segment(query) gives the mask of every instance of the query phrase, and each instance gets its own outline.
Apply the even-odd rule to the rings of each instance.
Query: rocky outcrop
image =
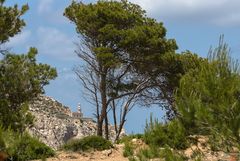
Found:
[[[46,96],[41,95],[33,101],[30,105],[30,112],[34,115],[35,119],[33,127],[29,128],[28,130],[31,135],[36,136],[43,142],[52,148],[56,149],[62,145],[70,139],[77,138],[82,138],[82,137],[96,134],[96,123],[93,119],[89,118],[82,118],[74,117],[72,112],[71,112],[70,108],[63,105],[57,101],[51,98]],[[110,138],[114,138],[113,126],[110,126]]]

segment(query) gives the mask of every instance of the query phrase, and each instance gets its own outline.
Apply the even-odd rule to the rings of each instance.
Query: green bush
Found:
[[[158,148],[155,146],[150,146],[149,148],[143,149],[140,150],[137,155],[140,161],[142,161],[154,158],[158,158],[160,157],[159,148]]]
[[[71,140],[64,145],[63,148],[63,149],[73,151],[79,151],[96,150],[100,150],[111,149],[109,148],[113,147],[111,142],[101,137],[97,136],[88,136],[81,139],[75,139]]]
[[[37,159],[43,159],[49,157],[54,156],[54,151],[36,138],[31,137],[29,134],[25,133],[21,134],[14,132],[10,129],[4,130],[1,126],[0,128],[0,141],[1,151],[5,152],[9,156],[10,160],[17,161],[23,161]]]
[[[127,159],[130,161],[139,161],[139,160],[132,156]]]
[[[168,146],[164,146],[166,147],[160,149],[160,148],[152,146],[148,147],[150,148],[143,149],[138,152],[137,157],[139,161],[149,161],[151,159],[157,158],[161,158],[165,160],[166,161],[184,161],[188,159],[188,158],[184,156],[176,151],[172,151]]]
[[[166,124],[159,123],[156,119],[154,122],[151,116],[150,121],[150,123],[147,123],[145,128],[144,141],[151,146],[163,147],[167,145],[168,146],[175,149],[184,149],[188,147],[188,143],[185,130],[182,126],[177,120],[173,120],[169,122]]]
[[[132,135],[128,135],[123,137],[116,142],[117,144],[121,143],[125,143],[129,142],[133,139],[135,138],[138,139],[143,139],[143,134],[130,134]]]
[[[124,157],[128,157],[133,156],[134,152],[134,148],[132,144],[130,143],[132,142],[126,142],[124,148],[123,155]]]
[[[140,133],[136,134],[133,134],[129,136],[133,139],[135,138],[138,139],[143,139],[143,134],[138,134]]]
[[[14,160],[23,161],[27,160],[40,159],[44,159],[48,157],[54,156],[54,151],[49,147],[44,144],[37,139],[32,137],[27,134],[22,134],[24,135],[20,136],[18,140],[16,140],[15,147],[13,147],[14,151],[13,155],[12,153],[11,155]]]
[[[168,147],[163,148],[160,152],[160,157],[165,159],[165,161],[183,161],[188,160],[188,158],[184,156],[183,155],[178,153],[179,152],[173,151]]]

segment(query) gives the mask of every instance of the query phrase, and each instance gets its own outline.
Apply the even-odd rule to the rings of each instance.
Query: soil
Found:
[[[122,144],[118,144],[120,145],[114,145],[116,146],[112,149],[101,151],[97,151],[82,153],[70,152],[62,151],[58,151],[55,157],[46,159],[46,161],[128,161],[128,158],[123,157],[123,149],[124,145]]]
[[[57,153],[55,157],[46,159],[46,161],[128,161],[128,158],[123,157],[123,154],[124,144],[116,144],[112,149],[101,151],[96,151],[80,153],[73,152],[59,151]],[[209,147],[208,145],[207,147],[207,138],[202,136],[198,136],[198,143],[197,145],[193,145],[189,148],[181,152],[190,158],[193,156],[197,149],[201,154],[202,152],[203,156],[202,160],[205,161],[240,161],[239,158],[239,152],[237,153],[228,153],[228,154],[221,151],[215,152],[211,151]],[[135,148],[134,152],[134,156],[141,149],[148,148],[148,146],[141,140],[137,139],[133,139],[132,142]],[[154,159],[150,159],[150,161],[161,161],[165,159],[156,158]],[[193,161],[195,159],[189,159],[189,161]]]

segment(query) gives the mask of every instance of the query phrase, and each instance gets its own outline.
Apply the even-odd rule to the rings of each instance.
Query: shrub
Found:
[[[133,156],[134,152],[134,148],[132,144],[130,143],[132,142],[126,142],[124,148],[123,155],[124,157],[128,157]]]
[[[165,161],[184,161],[188,159],[189,158],[187,158],[181,154],[177,153],[179,152],[173,151],[168,147],[163,148],[160,152],[160,157],[165,159]]]
[[[167,145],[168,146],[175,149],[184,149],[188,147],[188,144],[185,130],[182,126],[177,120],[173,120],[169,122],[166,124],[159,123],[156,119],[154,122],[151,116],[150,121],[150,123],[147,123],[145,129],[144,139],[146,143],[152,146],[163,147]]]
[[[138,152],[137,156],[139,161],[147,161],[151,159],[157,158],[161,158],[165,160],[166,161],[184,161],[188,159],[183,155],[177,152],[178,151],[172,151],[168,146],[164,146],[166,147],[160,149],[154,146],[150,146],[149,148],[143,149]]]
[[[137,133],[139,134],[133,134],[129,136],[133,139],[134,138],[139,139],[143,139],[143,136],[145,135],[141,134]]]
[[[160,157],[159,148],[158,148],[155,146],[150,146],[149,148],[143,149],[140,150],[137,155],[140,161],[146,160],[149,159],[156,158]]]
[[[11,160],[16,161],[23,161],[37,159],[41,159],[49,157],[54,156],[54,151],[36,138],[31,137],[29,134],[25,133],[21,134],[14,132],[10,129],[3,129],[0,125],[0,131],[1,151],[7,154]]]
[[[117,143],[117,144],[121,143],[125,143],[129,142],[133,139],[135,138],[138,139],[143,139],[143,134],[130,134],[132,135],[125,136],[118,140]]]
[[[34,138],[27,134],[23,134],[23,135],[19,137],[20,138],[16,140],[15,147],[13,147],[15,153],[11,154],[11,156],[14,160],[23,161],[27,160],[40,159],[44,159],[48,157],[54,156],[54,152],[51,148],[47,146],[36,138]]]
[[[109,148],[113,147],[111,142],[101,137],[97,136],[88,136],[81,139],[75,139],[71,140],[64,145],[63,148],[63,149],[73,151],[79,151],[96,150],[100,150],[111,149]]]
[[[130,161],[139,161],[139,160],[132,156],[127,159]]]

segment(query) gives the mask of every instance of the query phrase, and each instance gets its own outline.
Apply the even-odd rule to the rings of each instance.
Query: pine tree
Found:
[[[230,147],[240,145],[240,70],[238,62],[233,60],[229,55],[229,47],[224,43],[221,37],[218,48],[209,51],[208,62],[206,62],[201,64],[200,68],[190,71],[181,79],[179,88],[175,94],[176,98],[176,106],[178,113],[179,120],[180,120],[190,134],[198,134],[209,135],[216,139],[216,141],[222,145]]]
[[[0,0],[0,53],[5,53],[6,51],[7,50],[3,48],[2,45],[3,44],[9,40],[9,38],[13,37],[17,34],[21,32],[22,29],[25,25],[25,23],[23,19],[21,19],[21,16],[25,14],[28,9],[28,5],[23,5],[19,10],[17,5],[15,5],[12,7],[4,6],[4,4],[5,0]]]

